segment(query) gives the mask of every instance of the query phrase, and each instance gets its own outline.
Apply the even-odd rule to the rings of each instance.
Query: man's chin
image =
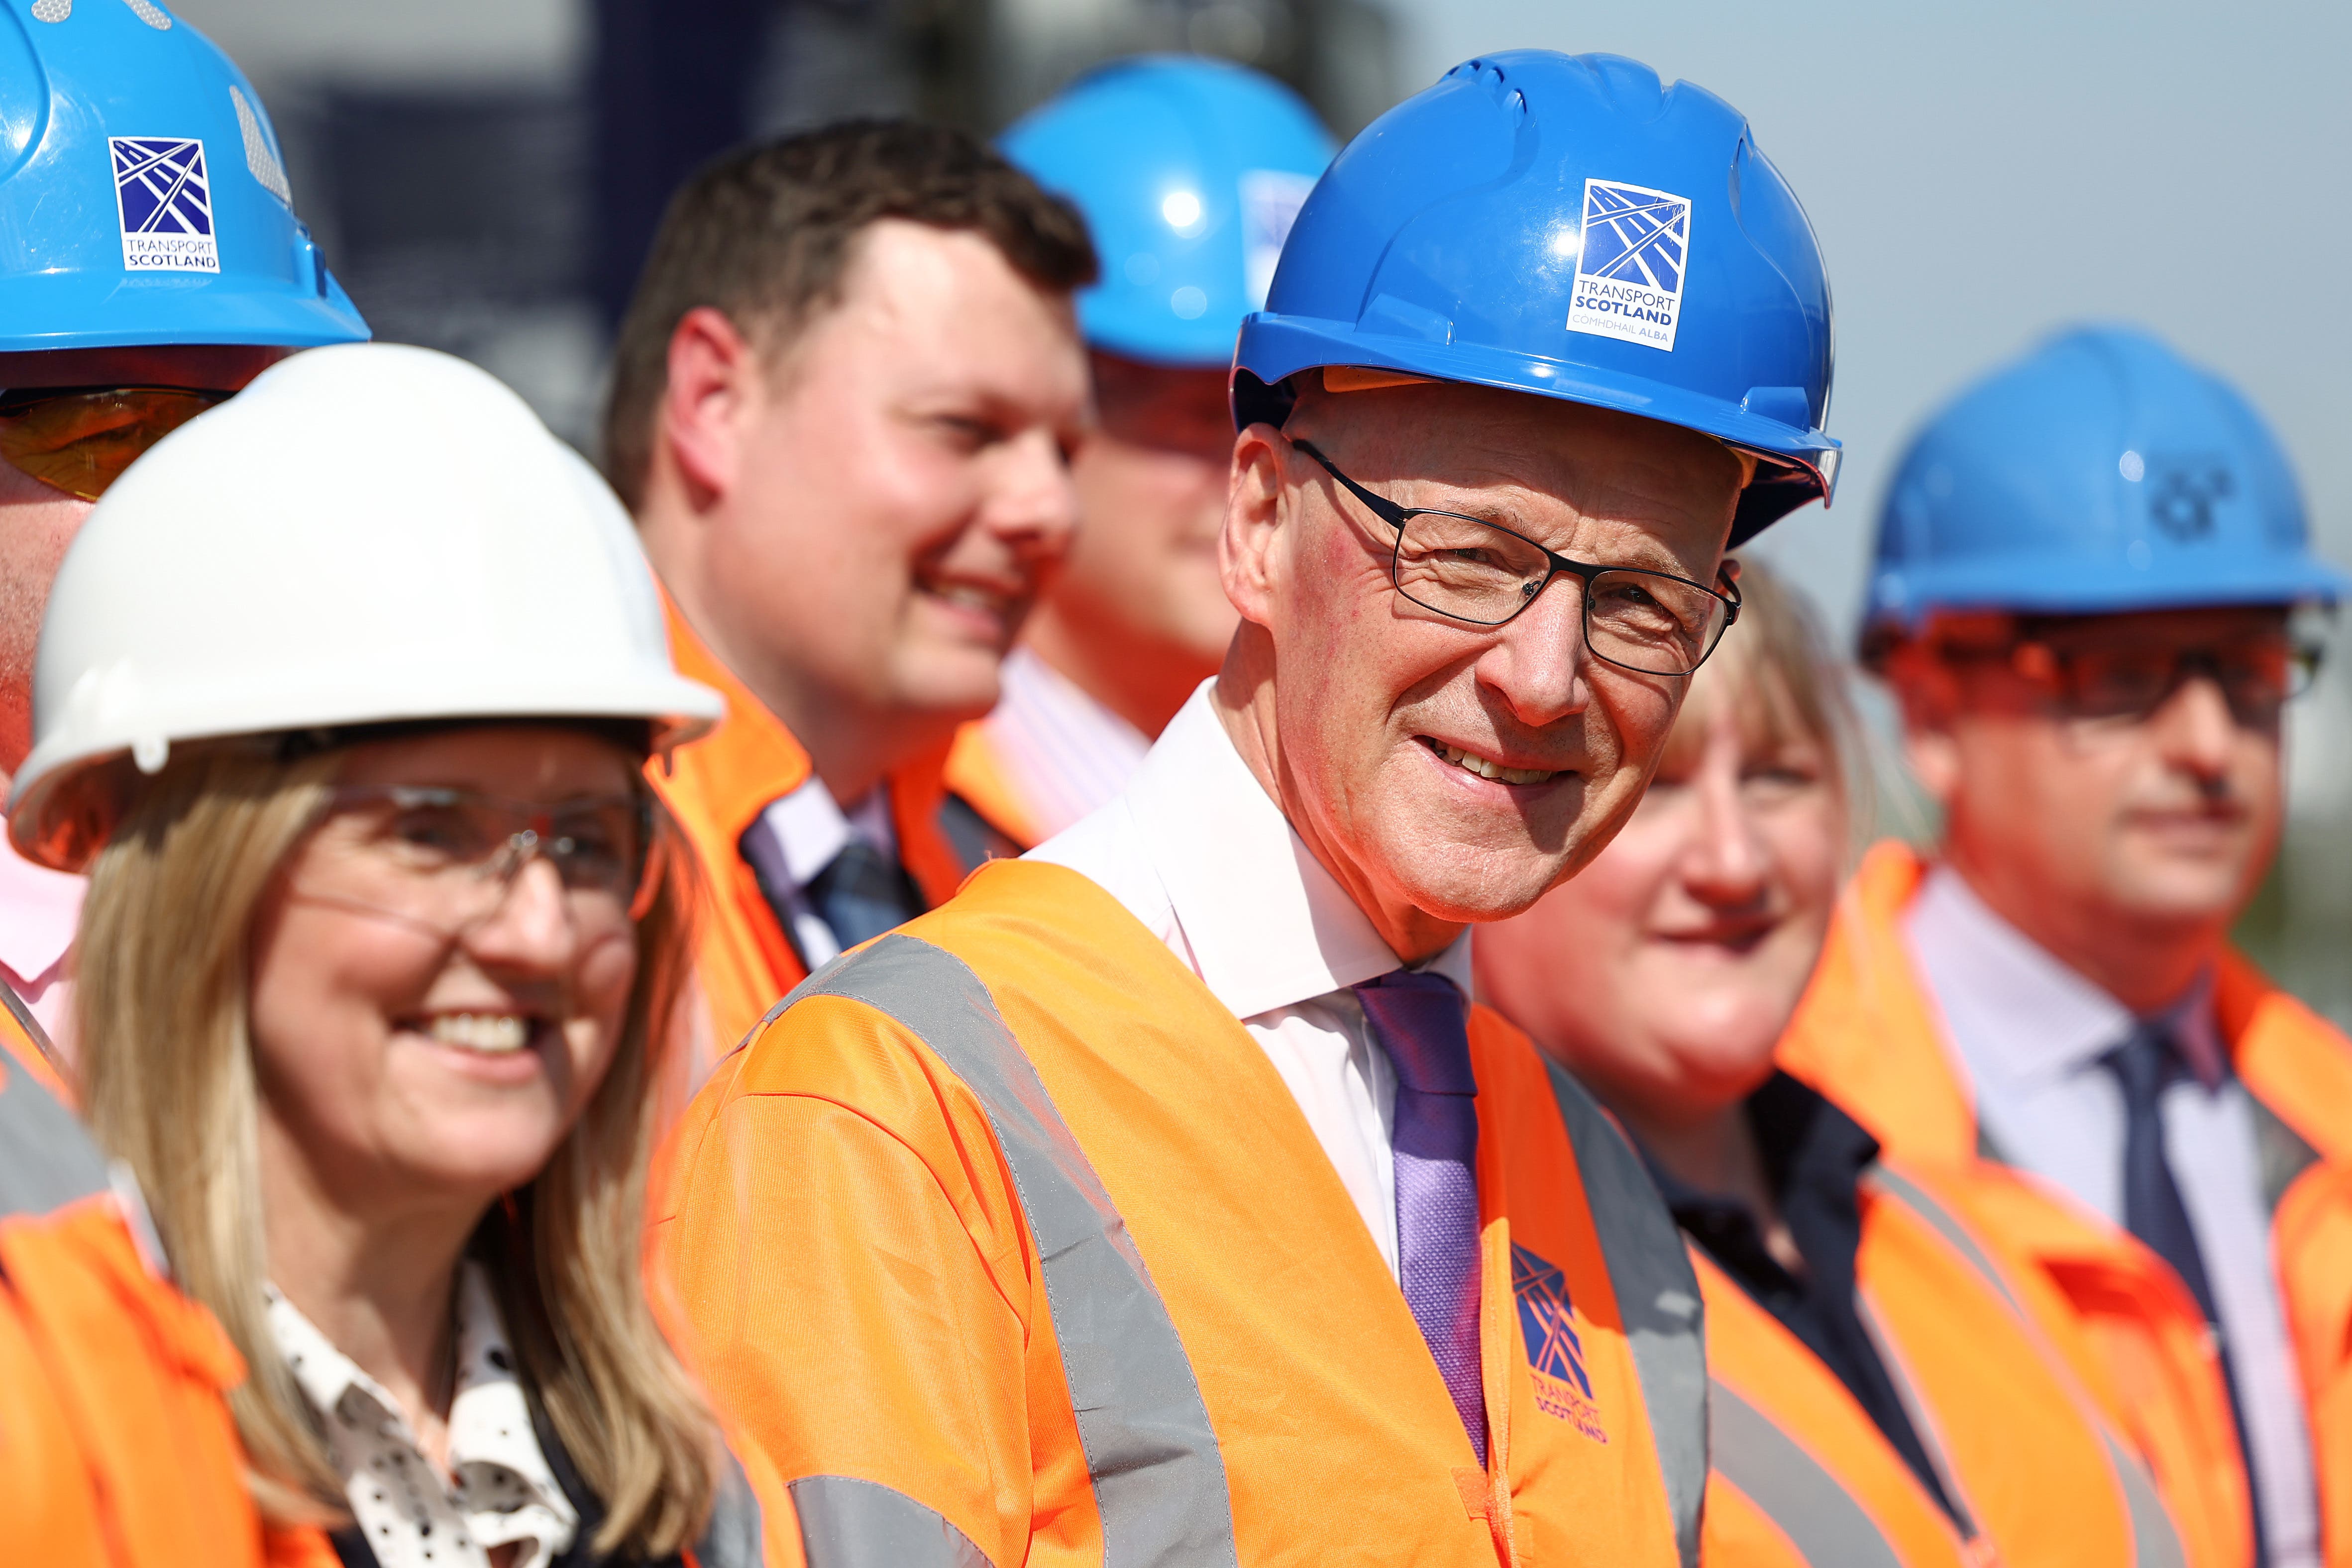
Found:
[[[1529,842],[1512,847],[1418,843],[1389,860],[1388,875],[1414,906],[1432,918],[1457,925],[1479,924],[1512,917],[1531,906],[1562,878],[1565,853],[1545,852]]]

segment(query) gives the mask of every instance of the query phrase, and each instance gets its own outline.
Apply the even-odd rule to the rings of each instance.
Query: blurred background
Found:
[[[668,193],[687,172],[733,141],[859,114],[912,112],[992,132],[1094,61],[1141,49],[1188,49],[1239,58],[1292,82],[1344,137],[1465,57],[1513,46],[1618,51],[1712,89],[1739,107],[1806,204],[1824,245],[1837,297],[1839,364],[1831,426],[1850,453],[1837,510],[1799,513],[1756,549],[1809,591],[1837,636],[1851,635],[1879,492],[1906,432],[1954,387],[2077,319],[2136,319],[2241,384],[2277,425],[2300,466],[2322,549],[2352,565],[2352,474],[2336,457],[2352,407],[2352,290],[2326,284],[2352,246],[2352,141],[2336,78],[2352,37],[2352,10],[2304,0],[2228,6],[2176,0],[1991,0],[1939,8],[1869,0],[1657,0],[1606,6],[1545,0],[175,0],[174,7],[238,58],[273,110],[299,207],[379,335],[460,352],[516,385],[562,434],[586,446],[601,394],[606,342]],[[2241,933],[2254,955],[2306,1000],[2352,1028],[2352,639],[2339,637],[2338,658],[2292,717],[2290,843]],[[1890,763],[1882,821],[1914,834],[1930,827]]]

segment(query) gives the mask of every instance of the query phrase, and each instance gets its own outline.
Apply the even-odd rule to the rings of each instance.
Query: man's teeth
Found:
[[[1430,748],[1445,760],[1487,779],[1512,784],[1536,784],[1545,782],[1559,776],[1559,770],[1542,770],[1513,768],[1442,743],[1429,741]]]
[[[495,1054],[511,1053],[524,1048],[530,1034],[529,1020],[519,1015],[457,1014],[435,1016],[425,1030],[436,1041],[471,1051]]]
[[[970,585],[957,584],[942,584],[935,591],[940,597],[954,604],[992,613],[1003,613],[1006,608],[1008,601],[1003,594]]]

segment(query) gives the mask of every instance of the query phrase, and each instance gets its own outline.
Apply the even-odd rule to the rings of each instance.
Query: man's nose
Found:
[[[1079,504],[1069,465],[1055,435],[1047,430],[1028,430],[1001,448],[982,516],[989,529],[1026,559],[1053,560],[1066,552],[1079,522]]]
[[[2227,774],[2240,730],[2220,683],[2210,673],[2193,672],[2166,698],[2148,720],[2167,762],[2200,779],[2215,779]]]
[[[1541,727],[1586,708],[1591,700],[1591,659],[1583,633],[1583,584],[1565,577],[1551,583],[1528,608],[1500,629],[1495,643],[1477,662],[1480,678],[1507,702],[1516,719],[1532,727]]]

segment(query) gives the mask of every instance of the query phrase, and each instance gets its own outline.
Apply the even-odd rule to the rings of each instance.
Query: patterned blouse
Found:
[[[488,1550],[511,1542],[522,1543],[514,1568],[542,1568],[572,1544],[579,1524],[576,1511],[554,1479],[539,1445],[494,1297],[479,1264],[463,1261],[457,1289],[456,1385],[448,1421],[448,1474],[442,1474],[420,1450],[407,1417],[392,1396],[339,1350],[273,1286],[268,1291],[268,1318],[277,1344],[321,1421],[331,1462],[344,1481],[352,1516],[382,1568],[487,1568]]]

